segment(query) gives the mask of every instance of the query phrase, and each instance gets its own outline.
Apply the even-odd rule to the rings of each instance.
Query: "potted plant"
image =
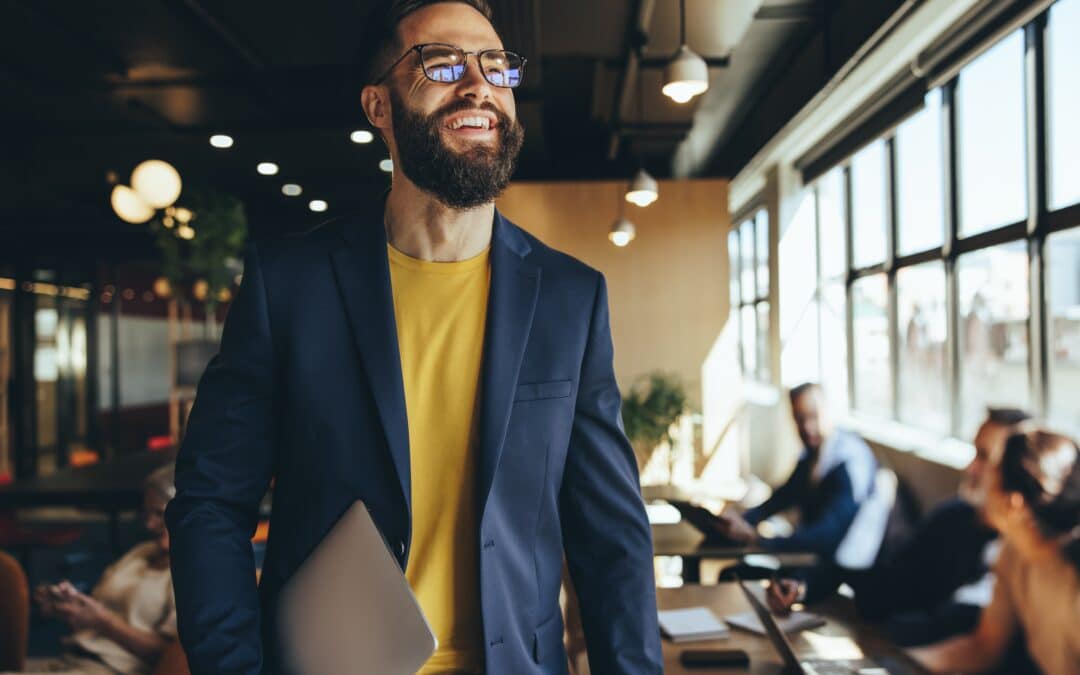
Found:
[[[643,468],[657,447],[665,443],[673,450],[674,444],[671,434],[671,428],[688,409],[686,389],[679,378],[672,374],[654,372],[644,377],[633,385],[623,398],[622,415],[625,431],[634,449],[639,468]],[[674,451],[670,455],[671,469],[674,469]]]

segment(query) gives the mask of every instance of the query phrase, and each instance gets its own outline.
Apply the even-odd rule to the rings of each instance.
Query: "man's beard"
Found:
[[[455,102],[427,116],[408,107],[395,89],[391,88],[392,120],[400,170],[418,187],[448,207],[459,210],[468,210],[493,201],[506,187],[513,173],[517,157],[522,145],[524,132],[522,125],[489,103],[477,106],[466,100]],[[442,137],[445,119],[453,113],[478,109],[492,112],[497,118],[497,141],[495,145],[475,143],[462,153],[449,148]]]

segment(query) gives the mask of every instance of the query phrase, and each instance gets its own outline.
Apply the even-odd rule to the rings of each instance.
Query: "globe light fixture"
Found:
[[[231,136],[224,134],[215,134],[210,137],[210,143],[214,148],[225,149],[232,147],[234,142]]]
[[[327,202],[323,200],[319,199],[314,199],[309,202],[309,209],[314,212],[323,212],[327,210],[328,206]]]
[[[281,189],[282,193],[286,196],[293,197],[299,196],[302,192],[302,188],[299,184],[288,183],[283,185]]]
[[[260,162],[256,168],[257,172],[261,175],[271,176],[277,174],[279,170],[279,166],[275,163],[271,162]]]
[[[133,224],[141,224],[150,220],[154,215],[154,209],[143,201],[136,191],[125,185],[117,184],[112,190],[110,200],[114,212],[124,221]]]
[[[386,158],[381,160],[379,164],[379,168],[383,171],[389,173],[393,172],[393,162],[391,158]]]
[[[658,183],[646,170],[640,169],[636,174],[627,191],[625,196],[625,200],[640,207],[645,207],[655,202],[658,198]]]
[[[182,185],[181,177],[175,168],[167,162],[157,159],[149,159],[139,164],[134,170],[131,176],[131,186],[145,204],[155,209],[168,207],[174,203],[181,193]]]
[[[374,136],[371,131],[365,130],[356,130],[351,132],[350,139],[353,143],[362,144],[370,143],[374,140]]]

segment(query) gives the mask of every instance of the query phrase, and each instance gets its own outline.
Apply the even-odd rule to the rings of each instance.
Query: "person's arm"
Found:
[[[805,460],[800,460],[795,469],[785,482],[773,492],[766,501],[746,511],[742,517],[749,524],[755,526],[762,521],[795,505],[800,496],[805,479],[803,475]]]
[[[167,638],[154,632],[141,630],[132,626],[121,617],[108,609],[97,599],[81,592],[65,582],[62,586],[63,598],[54,604],[54,613],[76,630],[91,630],[111,640],[146,662],[153,663],[170,643]]]
[[[767,550],[775,552],[813,552],[823,556],[832,557],[855,517],[858,509],[850,479],[846,467],[838,467],[825,479],[828,480],[826,502],[821,516],[814,524],[801,525],[789,536],[784,537],[760,538],[759,543]]]
[[[1007,553],[1003,552],[997,572],[998,577],[991,603],[981,614],[979,623],[972,633],[948,639],[936,644],[910,650],[909,655],[931,672],[980,672],[989,670],[999,664],[1017,629],[1017,621],[1008,583],[1006,578],[1011,561],[1007,559]]]
[[[267,295],[255,245],[248,244],[241,286],[227,316],[219,351],[202,375],[176,464],[176,495],[165,511],[171,542],[171,564],[176,600],[179,635],[193,673],[243,673],[253,675],[262,671],[259,605],[251,540],[257,524],[258,506],[272,477],[275,435],[273,430],[274,364]]]
[[[620,412],[621,399],[613,372],[613,351],[609,323],[606,284],[599,274],[588,340],[581,369],[575,415],[559,498],[565,552],[571,577],[578,594],[591,672],[619,675],[663,673],[663,667],[657,615],[650,525],[641,499],[635,456],[623,430]]]

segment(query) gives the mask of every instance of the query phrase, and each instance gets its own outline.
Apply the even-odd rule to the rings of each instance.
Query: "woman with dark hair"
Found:
[[[993,600],[983,613],[974,632],[912,651],[912,656],[934,672],[978,672],[998,667],[1012,639],[1021,632],[1030,656],[1043,672],[1055,675],[1080,672],[1080,450],[1074,441],[1054,433],[1035,429],[1009,437],[996,470],[990,473],[985,505],[986,518],[1001,533],[1004,545],[995,570],[997,577]]]

